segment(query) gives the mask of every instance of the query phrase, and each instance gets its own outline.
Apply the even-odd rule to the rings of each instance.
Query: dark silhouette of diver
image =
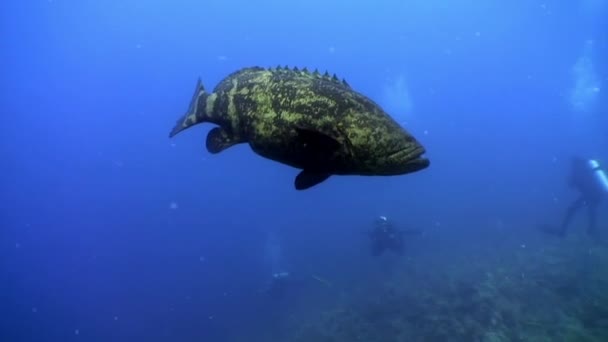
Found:
[[[608,184],[606,183],[605,174],[599,167],[597,162],[579,157],[573,157],[571,161],[570,172],[568,179],[568,185],[578,191],[579,195],[568,207],[559,227],[543,226],[540,228],[548,233],[560,236],[565,236],[567,229],[576,213],[585,207],[588,215],[588,222],[587,231],[588,235],[594,238],[598,238],[598,233],[596,223],[598,208],[603,199],[606,195]]]
[[[380,216],[376,221],[372,230],[368,232],[371,242],[371,252],[372,256],[378,256],[389,250],[401,255],[403,254],[404,246],[404,235],[407,233],[417,235],[422,232],[415,230],[397,230],[394,226],[385,216]]]

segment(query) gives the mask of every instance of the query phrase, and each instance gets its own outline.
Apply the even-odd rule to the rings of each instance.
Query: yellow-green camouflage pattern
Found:
[[[199,82],[188,111],[172,131],[171,136],[197,123],[210,122],[219,125],[222,129],[223,149],[238,143],[248,143],[256,153],[272,160],[303,169],[308,168],[298,154],[301,148],[297,129],[304,129],[321,133],[338,141],[340,147],[335,151],[326,166],[332,174],[381,175],[394,175],[412,172],[428,166],[428,160],[419,157],[426,151],[419,142],[370,99],[351,88],[344,80],[340,81],[337,77],[297,68],[268,68],[252,67],[239,70],[226,77],[214,88],[212,93],[207,93]]]

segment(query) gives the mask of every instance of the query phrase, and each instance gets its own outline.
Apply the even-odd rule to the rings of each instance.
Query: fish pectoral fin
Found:
[[[238,143],[230,133],[220,127],[214,127],[208,134],[206,140],[206,148],[210,153],[215,154],[220,152]]]
[[[300,157],[305,169],[315,168],[316,169],[326,166],[329,161],[333,159],[335,153],[341,146],[340,142],[334,138],[321,132],[303,128],[296,128],[297,135],[296,140],[296,152]]]
[[[330,173],[310,171],[308,170],[303,170],[296,176],[295,181],[295,190],[304,190],[314,186],[328,179],[331,175]]]
[[[298,132],[298,140],[312,150],[319,150],[334,151],[338,149],[341,145],[339,141],[332,137],[324,133],[314,130],[299,127],[294,129]]]
[[[296,144],[296,152],[300,159],[302,165],[304,165],[303,170],[295,177],[295,186],[296,190],[304,190],[323,182],[331,176],[332,162],[334,160],[336,151],[340,149],[341,145],[339,141],[332,137],[316,130],[308,129],[299,127],[295,129],[297,133]]]

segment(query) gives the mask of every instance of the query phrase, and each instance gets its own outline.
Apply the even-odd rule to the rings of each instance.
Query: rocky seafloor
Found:
[[[336,342],[359,341],[373,342],[400,341],[478,341],[487,342],[512,341],[608,341],[608,244],[591,241],[581,234],[562,239],[542,239],[530,246],[505,243],[498,248],[490,245],[467,255],[435,260],[435,264],[413,258],[405,258],[396,271],[372,287],[347,295],[347,299],[306,318],[296,316],[289,322],[287,332],[280,340],[292,342]]]

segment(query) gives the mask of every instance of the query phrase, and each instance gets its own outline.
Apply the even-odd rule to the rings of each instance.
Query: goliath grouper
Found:
[[[261,156],[302,170],[295,178],[295,189],[300,190],[307,189],[324,181],[332,175],[350,175],[383,176],[408,174],[427,168],[431,162],[422,156],[425,152],[425,148],[377,105],[370,99],[352,89],[346,82],[328,74],[288,68],[267,69],[258,67],[240,69],[224,78],[211,93],[206,92],[199,78],[188,109],[170,133],[170,137],[196,124],[208,122],[218,125],[207,134],[206,149],[213,155],[239,143],[248,143],[254,152]]]

